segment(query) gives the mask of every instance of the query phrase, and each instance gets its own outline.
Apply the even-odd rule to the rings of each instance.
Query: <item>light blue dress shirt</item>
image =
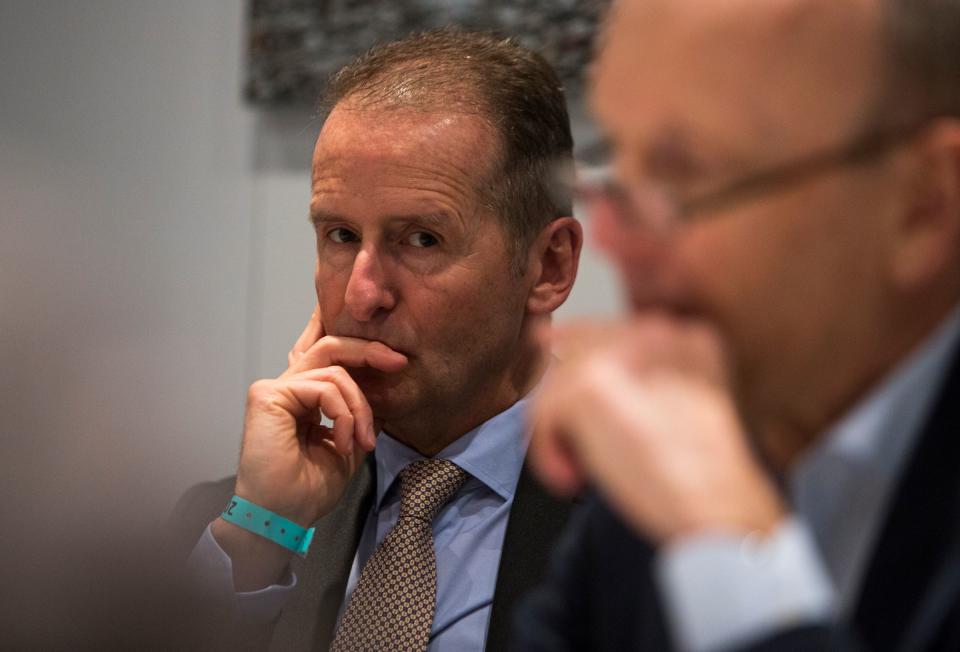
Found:
[[[437,566],[437,606],[428,648],[431,652],[479,650],[484,649],[503,540],[527,445],[524,430],[524,402],[521,401],[451,444],[436,456],[455,463],[469,474],[468,480],[447,506],[440,511],[433,524]],[[363,566],[398,519],[400,502],[398,476],[402,468],[424,456],[387,436],[381,435],[376,448],[376,492],[373,505],[362,534],[348,583],[345,604],[357,583]]]
[[[484,650],[504,536],[528,442],[525,436],[525,399],[509,408],[458,439],[435,456],[453,462],[469,474],[466,483],[436,517],[433,526],[437,566],[437,605],[428,648],[429,652],[464,652]],[[376,470],[375,493],[353,563],[340,613],[352,594],[364,565],[399,517],[399,473],[406,465],[424,457],[382,432],[373,453]],[[212,594],[233,593],[230,561],[207,529],[191,555],[190,565],[195,568]],[[254,592],[232,594],[236,605],[245,618],[269,620],[279,613],[296,584],[296,577],[284,585],[276,585]],[[315,541],[313,546],[321,546],[323,541]]]

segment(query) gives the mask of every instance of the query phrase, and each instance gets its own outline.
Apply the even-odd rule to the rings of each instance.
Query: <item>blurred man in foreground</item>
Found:
[[[534,333],[567,298],[575,277],[582,238],[569,203],[550,186],[555,165],[571,159],[572,142],[563,94],[555,74],[541,57],[506,40],[444,29],[378,47],[344,68],[330,84],[328,103],[332,107],[318,139],[313,161],[311,215],[317,238],[317,311],[290,354],[288,369],[278,378],[260,381],[250,387],[238,476],[192,490],[179,509],[195,542],[191,563],[235,607],[223,639],[233,645],[291,650],[494,649],[502,647],[513,597],[538,579],[552,538],[563,524],[568,506],[548,498],[523,471],[526,441],[522,434],[525,397],[542,375],[546,356]],[[303,563],[292,552],[304,550],[310,524],[313,539]]]
[[[955,0],[624,0],[614,12],[596,74],[595,108],[612,144],[615,178],[584,192],[600,239],[622,270],[636,314],[628,323],[579,327],[558,333],[553,341],[564,364],[546,383],[535,407],[532,455],[550,485],[570,493],[589,479],[600,496],[564,538],[551,577],[520,618],[523,649],[660,650],[960,649],[960,369],[956,358],[960,295],[960,3]]]

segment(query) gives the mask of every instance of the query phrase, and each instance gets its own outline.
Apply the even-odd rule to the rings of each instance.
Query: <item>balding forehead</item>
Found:
[[[721,130],[736,127],[741,136],[751,130],[757,139],[770,138],[777,129],[794,132],[797,138],[807,138],[796,125],[816,115],[826,114],[839,133],[822,133],[824,141],[842,133],[870,104],[880,79],[880,0],[622,0],[612,14],[596,75],[594,103],[603,122],[608,115],[613,123],[656,121],[657,116],[635,113],[636,120],[623,114],[622,106],[649,108],[653,112],[682,116],[699,111],[707,113],[702,120]],[[636,125],[637,129],[654,128],[654,124]]]
[[[791,22],[801,17],[838,15],[859,16],[865,20],[880,13],[882,9],[882,0],[620,0],[614,6],[612,13],[639,8],[651,12],[658,13],[669,11],[681,14],[708,16],[714,19],[726,16],[735,19],[750,15],[774,22],[782,21]]]
[[[684,22],[692,29],[721,30],[730,33],[748,31],[769,37],[796,36],[813,33],[819,30],[833,33],[842,28],[853,37],[857,32],[872,36],[878,34],[883,5],[881,0],[620,0],[610,14],[615,27],[619,16],[638,18],[644,22]]]
[[[820,30],[835,33],[840,30],[856,38],[861,34],[865,42],[875,41],[880,34],[881,0],[769,0],[765,2],[754,0],[732,0],[744,5],[751,5],[754,11],[767,12],[772,27],[777,33],[786,34],[799,30],[803,33],[814,33]]]

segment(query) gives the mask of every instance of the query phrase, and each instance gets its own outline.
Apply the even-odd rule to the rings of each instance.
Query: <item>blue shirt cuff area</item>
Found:
[[[718,533],[699,536],[680,541],[660,551],[656,560],[655,571],[677,647],[688,652],[710,652],[748,643],[798,625],[830,621],[835,603],[834,590],[807,527],[799,520],[789,519],[767,538]]]
[[[234,590],[231,559],[219,545],[208,525],[190,554],[187,564],[189,572],[195,581],[197,590],[209,599],[230,606],[238,617],[251,624],[266,623],[274,621],[289,599],[291,594],[297,583],[296,575],[288,572],[284,583],[271,585],[260,590],[249,592],[238,592]]]

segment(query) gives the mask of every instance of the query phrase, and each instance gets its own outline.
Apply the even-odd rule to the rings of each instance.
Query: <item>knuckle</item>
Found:
[[[334,365],[326,368],[328,372],[332,378],[340,379],[344,379],[349,377],[349,376],[345,368],[339,365]]]
[[[333,346],[337,346],[339,339],[337,336],[329,335],[319,339],[314,343],[312,348],[319,350],[326,350]]]
[[[322,399],[328,397],[332,393],[336,391],[336,386],[327,381],[321,380],[317,382],[317,390],[318,394]]]
[[[273,392],[274,381],[271,379],[259,379],[251,384],[248,389],[248,400],[257,400]]]
[[[582,393],[592,398],[603,395],[613,376],[612,370],[615,364],[601,356],[592,356],[585,364],[582,375],[572,383],[577,392]]]

